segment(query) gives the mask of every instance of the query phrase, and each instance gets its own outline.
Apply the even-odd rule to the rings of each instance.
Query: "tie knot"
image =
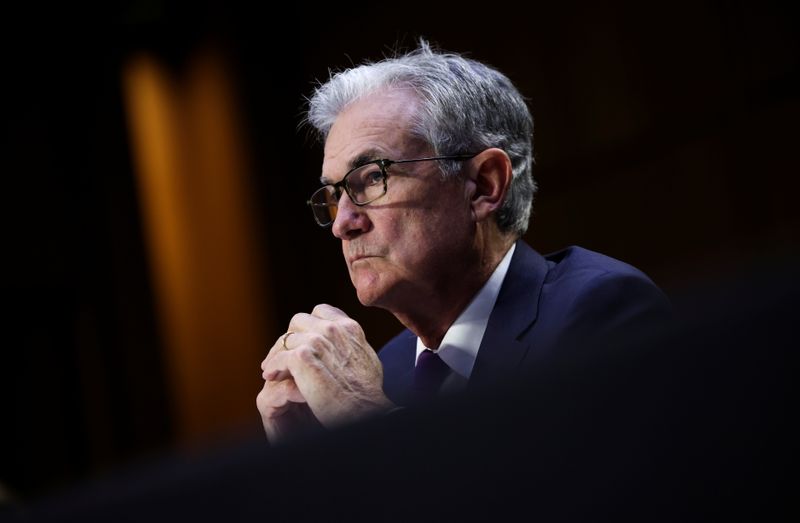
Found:
[[[415,388],[420,400],[424,400],[429,399],[435,396],[441,387],[445,379],[451,371],[448,365],[434,352],[426,349],[419,355],[415,369],[414,378],[414,382]]]

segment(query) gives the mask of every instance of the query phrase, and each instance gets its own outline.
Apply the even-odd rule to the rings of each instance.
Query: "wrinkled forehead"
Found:
[[[379,158],[398,159],[407,157],[427,148],[423,142],[412,135],[411,127],[418,105],[417,99],[410,91],[396,89],[372,94],[353,103],[340,112],[329,131],[325,144],[322,176],[332,182],[338,181],[348,171],[360,163]]]

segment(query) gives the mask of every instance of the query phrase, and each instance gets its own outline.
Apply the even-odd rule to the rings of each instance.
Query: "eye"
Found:
[[[382,172],[379,170],[368,171],[364,179],[365,186],[369,186],[376,185],[382,183],[384,177]]]

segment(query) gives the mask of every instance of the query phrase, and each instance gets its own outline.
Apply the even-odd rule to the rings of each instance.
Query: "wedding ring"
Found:
[[[290,331],[284,334],[282,344],[284,349],[286,350],[290,350],[290,349],[287,345],[286,341],[289,336],[295,333],[291,331]]]

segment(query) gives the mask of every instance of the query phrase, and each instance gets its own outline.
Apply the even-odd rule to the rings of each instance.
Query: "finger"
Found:
[[[291,350],[302,344],[302,341],[299,341],[299,337],[302,333],[295,332],[290,330],[281,337],[280,344],[282,350]]]
[[[335,321],[343,319],[348,319],[350,318],[345,312],[338,308],[328,304],[317,304],[310,315],[318,318],[331,321]]]
[[[289,324],[289,330],[296,333],[311,332],[315,332],[324,333],[330,324],[329,320],[324,319],[305,313],[298,313],[293,316]]]
[[[262,372],[265,368],[265,366],[271,357],[272,357],[282,349],[283,335],[277,339],[273,345],[269,350],[265,358],[261,363]]]
[[[309,345],[303,345],[302,347],[288,351],[282,351],[269,361],[263,375],[267,382],[278,382],[285,379],[291,378],[303,399],[320,396],[321,391],[330,390],[331,383],[336,381],[336,377],[327,366],[321,354]]]
[[[305,365],[319,363],[325,352],[321,347],[322,338],[316,333],[298,333],[293,334],[287,343],[288,349],[280,350],[270,354],[265,360],[262,369],[262,378],[271,381],[278,381],[294,376],[296,370]]]
[[[358,325],[356,321],[339,309],[325,304],[320,304],[315,307],[311,314],[300,313],[295,315],[292,319],[289,326],[289,330],[295,332],[315,332],[323,334],[329,334],[332,328],[336,330],[336,326],[342,326],[346,324],[354,325]]]
[[[290,354],[291,351],[280,351],[273,354],[266,359],[262,367],[262,378],[267,381],[280,381],[291,377],[291,374],[289,370],[288,359],[292,357]]]
[[[289,404],[306,403],[306,400],[296,385],[295,381],[291,378],[283,380],[265,382],[264,388],[262,389],[263,395],[260,399],[260,404],[269,409],[279,409],[285,407]]]

